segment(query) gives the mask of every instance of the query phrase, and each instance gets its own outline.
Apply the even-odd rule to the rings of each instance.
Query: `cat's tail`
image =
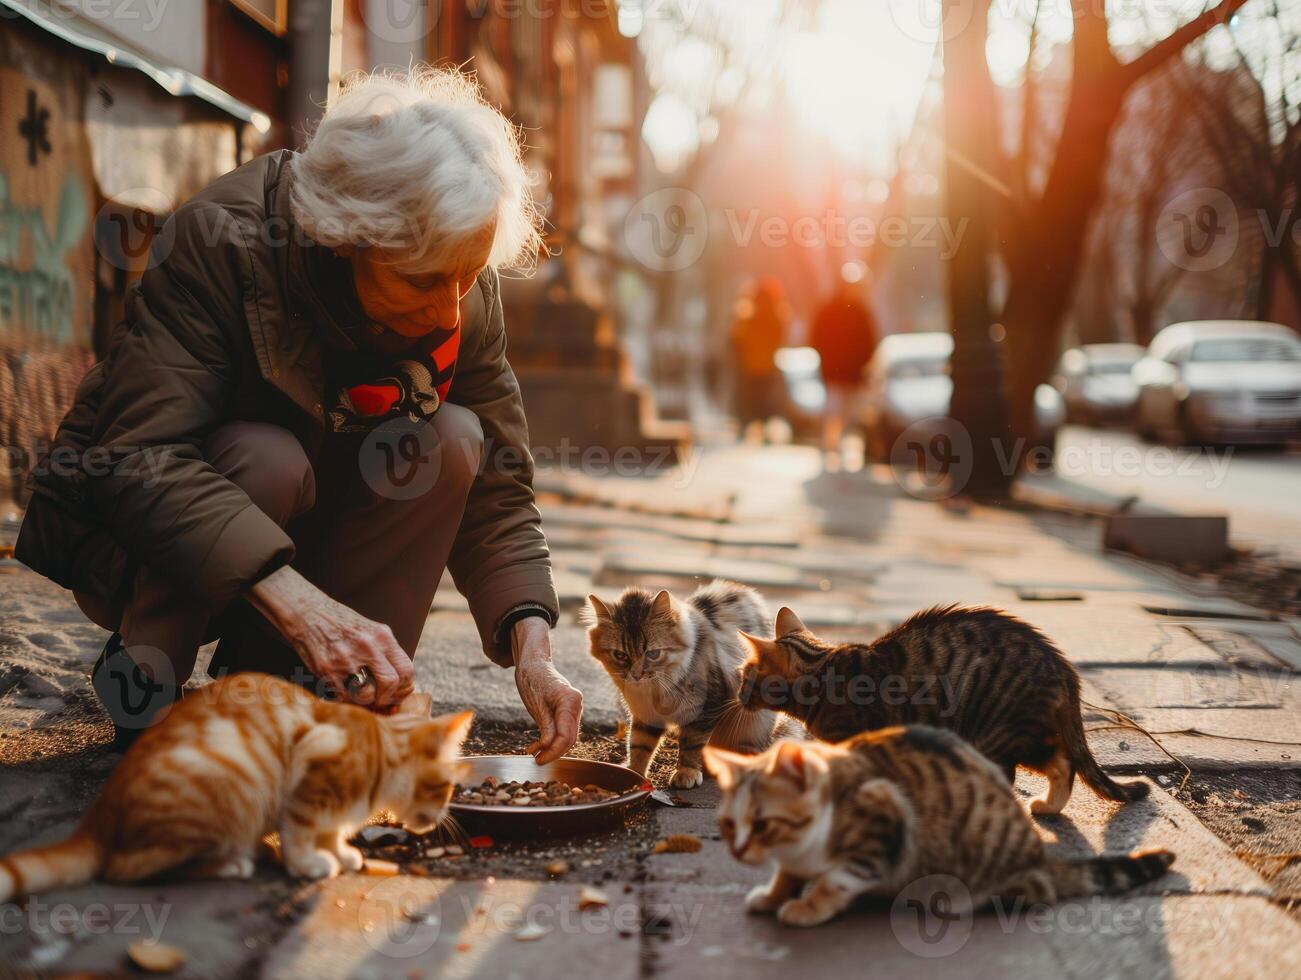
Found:
[[[1122,893],[1162,877],[1175,860],[1174,853],[1162,848],[1123,855],[1099,856],[1080,861],[1050,861],[1048,869],[1055,885],[1058,898],[1079,897]]]
[[[73,835],[61,842],[16,853],[0,859],[0,902],[6,902],[19,895],[33,894],[55,888],[85,883],[93,878],[103,864],[103,848],[90,832],[80,828]]]
[[[1151,785],[1142,781],[1135,781],[1122,784],[1114,780],[1101,768],[1088,745],[1083,725],[1078,688],[1073,695],[1063,700],[1059,713],[1059,731],[1062,744],[1075,771],[1090,788],[1103,797],[1118,802],[1128,802],[1144,798],[1149,795]]]

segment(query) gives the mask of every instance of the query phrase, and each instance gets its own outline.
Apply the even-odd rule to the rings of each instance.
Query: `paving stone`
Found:
[[[710,557],[667,549],[655,553],[637,552],[615,552],[606,556],[597,581],[608,584],[624,584],[632,577],[663,577],[675,579],[702,580],[722,578],[762,588],[769,587],[818,590],[820,580],[790,566],[772,562]]]
[[[873,902],[811,930],[782,927],[773,917],[746,915],[740,889],[658,884],[648,887],[647,905],[668,923],[658,942],[651,939],[649,955],[657,973],[722,978],[785,978],[802,970],[818,976],[887,976],[892,978],[1121,977],[1164,977],[1229,978],[1293,975],[1301,962],[1301,929],[1284,913],[1259,897],[1103,897],[1067,901],[1051,907],[1008,907],[946,921],[913,906]]]
[[[1198,893],[1235,893],[1267,896],[1273,893],[1267,883],[1253,870],[1235,859],[1231,849],[1166,792],[1155,784],[1148,798],[1120,805],[1101,798],[1077,779],[1070,802],[1058,818],[1033,818],[1045,840],[1055,852],[1071,858],[1082,858],[1103,853],[1117,854],[1153,848],[1166,848],[1176,853],[1176,863],[1167,876],[1140,889],[1136,894]],[[1017,777],[1016,793],[1026,801],[1042,794],[1047,782],[1036,774],[1020,770]]]
[[[4,928],[0,928],[0,962],[15,971],[32,971],[41,975],[135,975],[126,951],[133,942],[162,942],[178,947],[186,954],[186,964],[175,976],[218,980],[247,973],[285,929],[274,917],[276,902],[268,900],[268,885],[260,881],[232,882],[176,883],[128,887],[97,884],[52,892],[5,906]],[[278,884],[271,886],[286,895],[289,889]]]
[[[468,881],[400,876],[380,878],[349,874],[320,885],[305,918],[267,956],[260,975],[268,980],[310,978],[317,980],[404,977],[459,977],[533,978],[562,963],[586,976],[630,979],[639,976],[638,935],[641,919],[639,894],[611,888],[608,907],[578,909],[578,883],[530,882],[506,879]],[[541,935],[533,941],[518,941],[514,935],[527,926],[536,926]]]

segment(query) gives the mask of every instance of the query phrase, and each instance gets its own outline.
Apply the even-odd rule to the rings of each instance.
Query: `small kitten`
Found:
[[[1087,745],[1081,718],[1079,675],[1058,649],[1036,628],[998,609],[947,606],[920,612],[871,644],[833,644],[819,639],[786,607],[777,614],[775,640],[749,636],[750,655],[742,669],[740,701],[757,710],[778,709],[800,719],[815,737],[834,743],[861,732],[899,724],[924,723],[953,730],[993,760],[1013,783],[1017,764],[1044,773],[1050,781],[1047,796],[1031,804],[1033,813],[1060,814],[1070,797],[1076,772],[1100,796],[1119,802],[1145,797],[1150,787],[1142,782],[1119,784],[1102,771]]]
[[[704,760],[724,791],[719,813],[721,833],[735,858],[751,865],[774,862],[774,878],[750,891],[746,907],[757,913],[774,912],[785,925],[810,926],[829,921],[861,894],[889,898],[931,875],[955,878],[964,887],[944,889],[954,915],[974,911],[995,900],[1050,904],[1061,898],[1121,892],[1161,877],[1175,858],[1164,850],[1065,861],[1045,853],[1043,841],[996,766],[952,732],[918,725],[872,731],[836,745],[783,740],[756,758],[707,747]],[[931,908],[942,896],[917,896]]]
[[[470,711],[430,719],[430,695],[416,693],[405,699],[396,713],[385,717],[354,705],[321,700],[298,686],[265,674],[243,673],[223,678],[178,702],[160,722],[142,733],[121,760],[76,830],[65,841],[0,858],[0,899],[99,879],[128,883],[178,869],[193,877],[248,878],[253,872],[259,841],[278,829],[285,868],[297,877],[320,878],[360,869],[363,855],[345,840],[378,810],[389,809],[415,833],[427,833],[442,821],[455,783],[463,774],[458,752],[473,719]]]
[[[668,726],[679,728],[678,766],[670,782],[677,788],[690,788],[703,783],[701,751],[706,741],[747,752],[759,752],[770,744],[781,717],[770,711],[740,711],[735,701],[739,678],[738,671],[745,654],[737,630],[760,632],[766,628],[767,612],[759,595],[746,586],[719,580],[699,588],[684,601],[675,600],[667,590],[654,595],[644,589],[628,588],[611,607],[594,595],[588,596],[592,612],[588,615],[590,654],[602,664],[618,690],[630,720],[626,765],[644,776]]]

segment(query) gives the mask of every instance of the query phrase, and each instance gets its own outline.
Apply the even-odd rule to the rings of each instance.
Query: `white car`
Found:
[[[1063,396],[1068,420],[1080,424],[1105,424],[1131,421],[1137,403],[1138,389],[1132,378],[1132,368],[1146,353],[1141,345],[1126,343],[1085,344],[1063,353],[1052,383]]]
[[[1301,439],[1301,339],[1287,326],[1257,321],[1199,321],[1174,324],[1160,331],[1153,339],[1145,357],[1134,366],[1133,377],[1139,389],[1135,427],[1143,437],[1195,443],[1254,443],[1281,444]]]
[[[953,349],[953,337],[946,332],[920,332],[888,335],[881,340],[865,372],[865,387],[857,404],[856,417],[865,434],[866,456],[869,461],[890,461],[899,451],[896,443],[904,430],[928,419],[948,418],[952,391],[949,364]],[[1035,393],[1035,429],[1031,444],[1040,450],[1030,458],[1046,464],[1050,461],[1058,430],[1064,421],[1065,413],[1061,395],[1051,386],[1039,385]]]

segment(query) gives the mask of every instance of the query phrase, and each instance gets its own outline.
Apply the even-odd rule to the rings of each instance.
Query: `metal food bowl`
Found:
[[[630,815],[645,805],[654,787],[644,777],[623,766],[608,763],[565,757],[540,767],[530,756],[465,756],[469,771],[460,785],[475,786],[491,775],[503,783],[514,781],[560,781],[572,786],[596,785],[621,795],[604,802],[532,807],[451,803],[450,812],[469,835],[485,835],[506,839],[566,836],[610,830],[622,826]]]

